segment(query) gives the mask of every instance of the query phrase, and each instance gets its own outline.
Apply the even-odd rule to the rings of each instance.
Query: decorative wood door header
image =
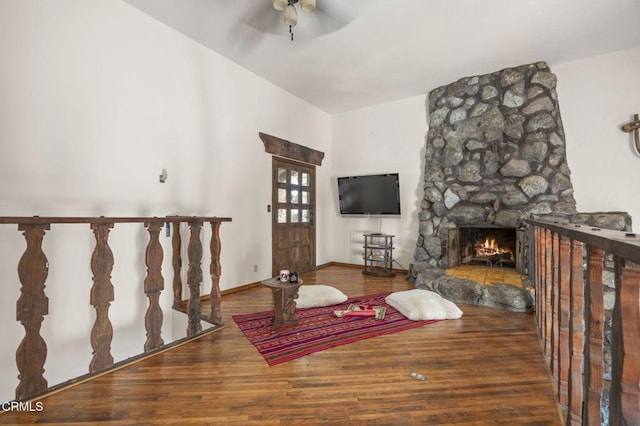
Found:
[[[324,153],[274,136],[259,132],[259,136],[263,142],[265,147],[265,152],[287,158],[320,166],[324,157]]]

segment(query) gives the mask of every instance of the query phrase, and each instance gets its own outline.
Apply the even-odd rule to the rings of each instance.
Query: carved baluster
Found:
[[[173,253],[172,257],[173,273],[173,292],[174,296],[173,303],[173,308],[180,308],[182,299],[182,288],[181,269],[182,265],[181,248],[182,240],[181,242],[180,225],[180,221],[171,223],[173,233],[172,236],[172,249]]]
[[[585,323],[587,327],[588,347],[585,359],[585,381],[587,385],[587,395],[584,424],[601,425],[601,396],[604,388],[603,367],[604,308],[602,276],[604,254],[603,249],[588,247],[588,289],[585,301],[589,315]]]
[[[640,268],[634,267],[625,267],[621,269],[620,279],[616,284],[616,304],[614,309],[612,331],[612,378],[610,400],[610,425],[640,425]],[[615,271],[620,271],[618,266]]]
[[[552,359],[551,368],[552,374],[555,379],[559,389],[559,334],[560,312],[560,290],[559,267],[559,242],[560,238],[559,234],[552,233],[552,279],[551,283],[553,291],[552,292],[552,316],[551,320],[552,324],[552,334],[551,338],[552,342]]]
[[[145,223],[149,233],[150,239],[145,252],[145,261],[147,268],[147,275],[144,281],[144,290],[149,300],[149,305],[145,317],[146,334],[147,338],[144,347],[145,353],[160,348],[164,343],[161,337],[161,331],[163,319],[163,315],[162,310],[159,304],[159,299],[161,292],[164,288],[164,280],[161,271],[163,256],[163,252],[162,247],[159,241],[159,234],[163,224],[157,222]]]
[[[540,304],[542,300],[542,283],[540,271],[541,269],[542,258],[541,243],[541,236],[540,227],[536,226],[533,226],[533,243],[534,270],[533,274],[534,278],[535,298],[535,313],[538,326],[539,337],[544,341],[542,322],[542,312],[540,308]]]
[[[584,285],[583,254],[584,246],[582,242],[577,240],[572,240],[572,246],[571,265],[572,269],[571,274],[571,315],[572,319],[570,331],[571,353],[571,357],[569,389],[569,424],[574,425],[582,425],[582,406],[584,394],[583,371],[584,347],[585,338],[584,315]]]
[[[189,222],[190,232],[190,239],[188,247],[188,257],[189,263],[187,275],[187,282],[190,292],[187,311],[188,319],[187,335],[191,336],[200,332],[202,328],[200,317],[201,312],[200,288],[203,277],[201,263],[203,251],[200,236],[202,222]]]
[[[545,299],[546,303],[545,312],[545,356],[550,369],[552,366],[552,339],[553,317],[552,313],[553,309],[552,304],[553,284],[553,267],[552,258],[553,253],[552,234],[551,230],[545,228]]]
[[[558,368],[560,404],[564,406],[568,405],[568,390],[570,347],[569,337],[570,319],[570,278],[571,274],[570,243],[569,236],[561,235],[559,245],[559,281],[558,279],[560,298],[559,323],[558,362]]]
[[[110,351],[113,334],[113,329],[108,314],[110,305],[114,300],[114,288],[110,280],[114,262],[113,254],[108,244],[109,229],[114,227],[114,223],[92,223],[91,228],[96,238],[96,245],[91,258],[91,269],[93,273],[93,284],[90,294],[90,302],[96,311],[96,319],[91,331],[91,345],[93,349],[93,356],[88,370],[92,373],[103,370],[113,365],[114,359]]]
[[[16,356],[19,384],[16,389],[16,400],[25,400],[37,394],[44,392],[49,386],[43,375],[47,352],[46,343],[39,333],[45,315],[48,315],[48,299],[44,293],[45,283],[48,273],[48,261],[42,249],[42,244],[46,229],[50,229],[50,224],[36,225],[19,224],[17,229],[23,232],[27,245],[26,249],[18,264],[18,274],[21,285],[21,294],[17,302],[17,312],[16,319],[25,327],[25,336],[17,349]]]
[[[538,306],[539,326],[541,329],[541,337],[543,344],[545,339],[545,317],[546,295],[545,274],[546,246],[544,229],[538,226],[537,230],[539,239],[538,246],[539,253],[538,256],[538,262],[535,264],[538,269],[539,279],[538,277],[539,285],[539,290],[536,294],[536,299],[538,302]]]
[[[546,277],[545,271],[546,251],[546,235],[544,229],[541,227],[536,227],[537,251],[536,259],[537,277],[537,287],[535,297],[537,305],[536,311],[538,322],[540,337],[542,344],[546,345],[546,328],[545,324],[546,320],[546,287],[545,283]]]
[[[223,325],[222,320],[220,304],[221,304],[221,295],[219,283],[221,272],[221,265],[220,261],[221,245],[219,233],[220,227],[220,222],[212,221],[211,223],[212,233],[210,245],[211,260],[210,273],[212,281],[212,285],[210,297],[211,307],[211,311],[209,319],[212,324],[219,325]]]

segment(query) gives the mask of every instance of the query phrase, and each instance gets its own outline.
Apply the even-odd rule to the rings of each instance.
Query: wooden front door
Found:
[[[315,269],[315,170],[314,166],[281,158],[273,157],[272,202],[272,275],[277,276],[280,270],[285,269],[301,273],[310,271]]]

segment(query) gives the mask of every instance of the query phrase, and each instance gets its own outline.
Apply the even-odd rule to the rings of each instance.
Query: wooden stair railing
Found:
[[[174,295],[173,308],[188,315],[189,321],[186,333],[190,336],[198,333],[202,330],[200,319],[215,325],[222,325],[222,317],[220,309],[221,293],[219,286],[221,271],[220,255],[221,251],[221,245],[219,233],[221,221],[209,221],[211,226],[211,237],[210,244],[211,262],[209,268],[212,285],[210,295],[200,296],[200,288],[203,278],[201,265],[203,250],[200,240],[200,235],[204,221],[196,220],[188,221],[190,236],[187,250],[188,254],[187,285],[189,289],[189,297],[186,301],[181,299],[183,285],[180,273],[182,265],[182,259],[179,255],[182,242],[179,228],[175,228],[173,233],[172,246],[174,254],[173,259],[174,276],[173,285]],[[205,316],[201,314],[201,304],[203,300],[209,300],[211,310],[209,314]]]
[[[25,335],[16,352],[16,361],[19,374],[15,397],[20,402],[49,391],[48,383],[44,376],[44,369],[47,353],[46,343],[40,333],[41,325],[49,313],[45,285],[49,269],[48,260],[41,247],[46,233],[55,224],[89,224],[96,242],[91,258],[91,267],[93,283],[90,292],[89,303],[95,308],[96,318],[91,331],[90,341],[93,352],[87,377],[114,367],[114,359],[111,353],[111,344],[114,330],[109,318],[109,308],[115,297],[111,274],[114,264],[114,255],[108,243],[109,233],[120,223],[142,223],[150,237],[145,250],[146,275],[142,286],[149,301],[145,317],[146,340],[141,355],[152,353],[167,346],[161,337],[163,314],[159,301],[161,293],[164,289],[164,279],[162,273],[163,249],[158,236],[164,225],[173,225],[172,251],[174,308],[178,309],[182,304],[182,287],[181,270],[182,266],[180,224],[187,223],[191,231],[188,247],[188,263],[187,282],[190,293],[189,299],[187,337],[195,336],[202,331],[200,305],[200,287],[202,283],[202,247],[200,231],[204,223],[210,223],[212,230],[210,246],[211,256],[210,272],[212,285],[211,292],[211,314],[205,319],[216,328],[222,326],[220,307],[220,294],[219,282],[221,270],[220,258],[221,246],[219,231],[221,223],[231,221],[231,218],[184,216],[150,217],[0,217],[0,224],[14,224],[22,231],[26,241],[26,249],[19,261],[17,268],[21,294],[17,302],[16,318],[25,329]]]
[[[536,320],[546,360],[555,383],[559,402],[564,411],[566,423],[572,425],[600,425],[603,420],[603,412],[608,413],[608,425],[640,425],[640,237],[635,234],[576,225],[552,223],[536,220],[528,220],[531,227],[532,272],[536,295]],[[613,259],[615,283],[615,302],[611,317],[611,381],[605,380],[605,313],[603,273],[607,257]],[[608,409],[603,410],[603,401],[607,400],[608,392]]]

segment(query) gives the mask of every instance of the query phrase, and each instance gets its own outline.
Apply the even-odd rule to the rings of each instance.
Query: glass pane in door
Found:
[[[278,168],[278,182],[281,183],[286,183],[287,181],[287,169],[283,168]]]
[[[287,190],[282,188],[279,188],[278,191],[278,203],[287,203]]]
[[[287,223],[287,209],[278,209],[278,214],[277,219],[278,223]]]

